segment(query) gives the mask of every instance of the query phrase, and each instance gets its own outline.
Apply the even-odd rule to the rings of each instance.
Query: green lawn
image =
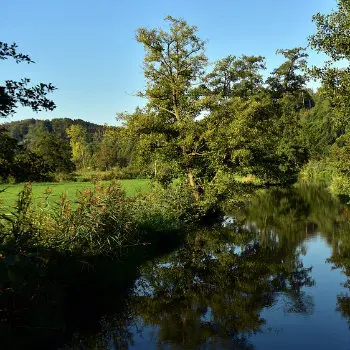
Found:
[[[44,201],[47,196],[45,193],[48,188],[52,191],[48,200],[49,205],[54,205],[54,203],[59,201],[60,195],[67,194],[68,198],[73,201],[76,199],[76,193],[86,188],[95,186],[91,183],[87,182],[57,182],[55,183],[32,183],[32,192],[34,203],[39,203]],[[5,189],[5,191],[0,194],[1,207],[6,210],[14,207],[19,193],[23,188],[25,184],[16,184],[12,185],[8,184],[0,185],[0,190]],[[139,191],[147,191],[150,187],[150,181],[145,179],[133,179],[131,180],[120,180],[122,186],[126,192],[127,196],[133,196]],[[103,181],[100,183],[108,185],[110,181]]]

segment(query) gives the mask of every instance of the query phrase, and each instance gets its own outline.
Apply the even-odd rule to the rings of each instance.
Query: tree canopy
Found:
[[[145,48],[144,65],[144,74],[147,82],[145,91],[139,93],[148,100],[146,107],[130,115],[122,115],[127,130],[136,140],[136,158],[143,166],[148,167],[150,175],[165,185],[176,180],[192,189],[195,200],[207,204],[225,192],[236,176],[256,175],[268,182],[287,182],[295,176],[307,159],[307,150],[299,144],[301,125],[299,121],[302,111],[314,105],[310,94],[306,88],[307,79],[304,70],[306,55],[304,48],[277,51],[287,59],[282,65],[273,71],[267,79],[263,79],[263,72],[266,68],[264,58],[260,56],[230,56],[216,61],[211,71],[205,53],[205,42],[197,36],[198,30],[196,26],[190,26],[186,21],[169,16],[165,18],[169,29],[156,29],[138,28],[136,39]]]
[[[52,110],[56,107],[53,101],[47,98],[47,94],[53,92],[56,88],[50,83],[42,83],[32,86],[30,84],[30,79],[24,78],[19,81],[9,80],[4,81],[0,87],[0,117],[6,117],[15,113],[17,106],[21,105],[25,107],[29,107],[36,112],[43,110]],[[18,52],[16,43],[10,44],[4,42],[0,42],[0,60],[14,59],[18,63],[24,62],[29,64],[34,62],[29,55]]]

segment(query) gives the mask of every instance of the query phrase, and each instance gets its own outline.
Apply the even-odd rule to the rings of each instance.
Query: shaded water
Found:
[[[350,349],[350,208],[319,187],[296,187],[288,190],[274,189],[259,192],[247,206],[227,212],[224,222],[208,228],[189,233],[180,247],[160,257],[148,259],[160,249],[150,246],[144,247],[127,262],[104,262],[93,272],[75,274],[74,280],[66,286],[60,306],[43,309],[39,304],[37,313],[45,327],[15,328],[5,343],[5,348],[32,349],[234,349]],[[40,324],[32,312],[35,322],[25,324]],[[69,264],[67,272],[73,268]]]
[[[143,265],[133,290],[129,296],[124,313],[103,318],[101,332],[91,337],[78,337],[75,346],[80,344],[81,348],[118,349],[319,349],[350,349],[350,283],[348,277],[350,273],[350,209],[323,189],[315,187],[299,187],[288,190],[274,189],[260,192],[247,207],[229,214],[223,224],[189,234],[183,246],[169,254]]]

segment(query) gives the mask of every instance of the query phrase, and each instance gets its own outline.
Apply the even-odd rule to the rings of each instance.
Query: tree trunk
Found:
[[[199,199],[199,192],[197,187],[195,183],[194,176],[192,169],[188,169],[188,178],[190,186],[193,188],[193,195],[195,200],[198,201]]]

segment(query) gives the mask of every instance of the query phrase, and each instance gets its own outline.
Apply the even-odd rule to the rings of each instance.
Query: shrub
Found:
[[[96,170],[94,171],[80,171],[77,175],[77,180],[85,182],[92,182],[107,181],[123,179],[129,179],[144,178],[146,177],[144,173],[140,171],[140,169],[132,166],[128,166],[123,168],[115,167],[109,170],[101,171]]]
[[[332,181],[335,169],[331,165],[325,158],[321,160],[312,160],[303,167],[300,172],[299,176],[299,180],[303,182],[321,182],[325,183],[329,185]]]
[[[52,177],[52,180],[55,182],[75,181],[76,181],[76,177],[74,173],[67,173],[61,172],[59,173],[54,173]]]
[[[69,251],[76,254],[85,255],[113,254],[116,249],[130,244],[134,243],[133,213],[131,200],[127,198],[119,183],[115,182],[108,186],[96,185],[91,189],[85,189],[79,193],[74,208],[66,196],[61,196],[60,202],[57,209],[53,211],[49,210],[38,212],[35,221],[41,232],[43,232],[42,241],[43,245],[65,251]]]
[[[146,239],[162,232],[170,232],[180,230],[189,224],[199,218],[199,211],[197,206],[193,199],[193,192],[186,186],[179,184],[165,188],[155,184],[153,188],[147,195],[139,195],[135,201],[134,217],[136,229],[141,235],[142,239]]]
[[[12,254],[23,250],[27,250],[34,246],[37,242],[37,231],[32,222],[32,212],[30,208],[31,200],[31,191],[32,193],[31,183],[26,183],[23,190],[19,193],[16,208],[11,213],[5,212],[0,212],[0,249],[11,247]]]
[[[330,189],[332,193],[339,195],[345,195],[349,196],[350,194],[350,177],[339,174],[335,174],[332,179],[330,186]]]
[[[17,181],[15,177],[11,175],[10,174],[7,178],[7,183],[10,184],[15,184]]]

